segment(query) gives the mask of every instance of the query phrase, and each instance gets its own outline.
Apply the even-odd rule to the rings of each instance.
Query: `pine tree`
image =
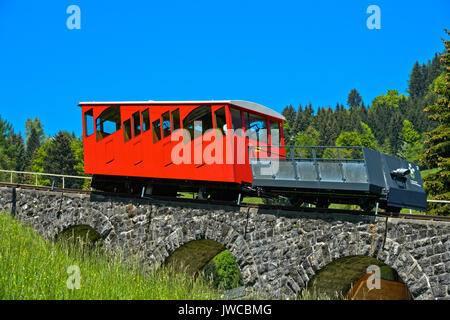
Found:
[[[349,94],[348,96],[347,105],[349,105],[351,110],[354,109],[358,108],[361,104],[362,103],[362,99],[360,95],[356,89],[352,89]]]
[[[408,84],[408,90],[407,90],[410,95],[411,98],[417,98],[422,96],[424,92],[424,81],[423,68],[419,65],[418,61],[416,61],[411,72],[410,78]]]
[[[26,147],[26,153],[25,157],[26,167],[30,167],[33,161],[35,154],[40,147],[40,143],[38,135],[36,128],[32,127],[31,126],[30,133],[30,134],[27,140]]]
[[[51,173],[67,175],[78,175],[77,168],[78,162],[72,146],[73,142],[72,139],[72,135],[66,132],[60,131],[52,140],[52,142],[46,151],[46,157],[44,160],[44,172]],[[81,187],[81,181],[72,181],[67,178],[65,187]]]
[[[307,127],[303,128],[304,124],[304,119],[303,108],[301,104],[300,103],[291,131],[291,135],[295,137],[296,135],[299,131],[303,131]]]
[[[438,127],[427,133],[426,148],[423,158],[430,168],[436,168],[437,172],[428,175],[424,180],[426,190],[433,199],[446,200],[450,200],[450,40],[443,39],[446,48],[445,52],[441,54],[441,62],[445,67],[446,72],[444,85],[433,88],[439,97],[435,103],[424,110],[430,114],[429,119],[438,123]],[[429,212],[433,214],[450,215],[450,204],[433,204],[429,206]],[[445,30],[448,35],[450,35],[450,31]]]
[[[288,122],[290,127],[292,128],[297,115],[295,109],[291,106],[293,105],[288,105],[290,106],[286,106],[282,112],[282,114],[286,119]]]
[[[34,119],[28,118],[25,124],[25,129],[26,127],[25,133],[26,139],[26,143],[28,143],[28,139],[30,138],[31,134],[31,130],[34,128],[37,134],[39,140],[40,146],[44,143],[47,138],[45,134],[43,129],[43,125],[40,120],[36,117]]]

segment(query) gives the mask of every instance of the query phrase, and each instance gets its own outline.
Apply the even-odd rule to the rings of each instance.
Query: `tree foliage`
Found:
[[[430,168],[436,168],[437,171],[427,176],[424,180],[426,191],[435,199],[442,200],[446,200],[450,199],[450,40],[443,40],[446,50],[441,56],[441,62],[445,67],[445,82],[441,81],[434,82],[434,91],[438,98],[435,103],[425,108],[429,119],[437,123],[437,127],[425,134],[427,138],[425,142],[426,148],[423,158]],[[430,211],[432,213],[450,215],[450,205],[437,204],[431,206]],[[447,34],[450,35],[450,31],[446,30]]]
[[[241,286],[243,285],[242,277],[237,264],[231,253],[227,250],[224,250],[215,257],[205,266],[204,271],[204,276],[211,280],[214,287],[224,289],[226,290]]]

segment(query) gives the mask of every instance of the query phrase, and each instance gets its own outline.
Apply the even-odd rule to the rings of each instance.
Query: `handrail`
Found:
[[[54,174],[50,173],[34,172],[20,171],[8,170],[0,169],[0,172],[10,173],[27,174],[50,176],[62,177],[69,178],[88,179],[92,179],[92,177],[84,176],[74,176],[70,175]]]
[[[450,204],[450,201],[448,200],[427,200],[427,202],[434,203],[445,203]]]
[[[11,174],[10,175],[10,183],[13,183],[13,174],[22,174],[26,175],[26,174],[35,176],[35,186],[38,186],[38,176],[49,176],[58,177],[62,178],[62,187],[64,190],[65,186],[65,178],[73,179],[77,179],[92,180],[92,177],[86,176],[77,176],[69,175],[57,174],[38,172],[32,172],[22,171],[8,170],[0,169],[0,172],[7,173]]]
[[[248,145],[249,157],[251,159],[264,159],[259,154],[255,155],[255,149],[258,153],[262,151],[270,156],[276,155],[280,160],[292,161],[299,160],[311,160],[316,163],[317,160],[336,161],[366,161],[365,156],[364,147],[360,146],[294,146],[266,145],[263,146],[259,145]],[[339,149],[359,149],[362,154],[362,157],[356,158],[346,158],[341,156]],[[316,150],[319,149],[331,149],[337,151],[337,158],[330,158],[318,157]],[[304,157],[296,151],[299,149],[305,149],[309,150],[312,154],[312,158]],[[279,150],[283,149],[287,151],[289,150],[291,155],[290,157],[272,151],[272,149]]]

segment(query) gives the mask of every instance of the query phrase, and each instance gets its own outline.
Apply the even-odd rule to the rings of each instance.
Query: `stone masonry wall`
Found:
[[[303,289],[312,276],[329,263],[343,257],[361,255],[374,257],[395,269],[406,284],[415,299],[450,299],[450,223],[389,218],[387,225],[387,237],[383,248],[385,229],[385,218],[378,218],[374,221],[368,217],[345,215],[331,215],[281,211],[268,211],[251,208],[224,207],[201,204],[184,204],[142,199],[113,198],[56,192],[6,188],[0,188],[0,211],[13,213],[17,219],[30,226],[47,239],[55,239],[57,235],[71,226],[82,225],[90,226],[101,235],[110,250],[121,249],[127,255],[140,253],[146,266],[158,266],[165,262],[177,248],[194,247],[192,260],[202,256],[201,246],[196,249],[192,241],[206,239],[213,240],[230,251],[238,263],[245,284],[280,297],[292,296]]]

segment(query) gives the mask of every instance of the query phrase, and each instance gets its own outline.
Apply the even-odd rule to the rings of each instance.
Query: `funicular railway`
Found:
[[[93,175],[92,187],[101,191],[175,197],[178,192],[198,192],[198,198],[222,201],[237,201],[246,195],[273,198],[286,196],[295,207],[306,203],[325,209],[332,203],[357,204],[365,211],[382,208],[390,212],[399,212],[403,207],[426,212],[426,198],[418,166],[410,162],[361,147],[323,147],[285,146],[282,122],[286,119],[280,114],[259,104],[237,100],[215,101],[145,101],[81,102],[83,117],[85,160],[85,172]]]

